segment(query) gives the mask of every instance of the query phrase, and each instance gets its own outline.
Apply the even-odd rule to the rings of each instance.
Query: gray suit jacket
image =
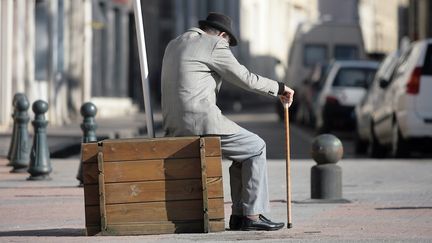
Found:
[[[223,80],[252,91],[262,94],[273,96],[277,96],[279,86],[277,82],[260,76],[250,72],[235,59],[226,40],[218,36],[209,35],[197,28],[192,28],[169,43],[164,54],[161,79],[163,126],[167,136],[212,135],[223,135],[236,133],[239,129],[238,125],[224,116],[216,103],[216,97]]]

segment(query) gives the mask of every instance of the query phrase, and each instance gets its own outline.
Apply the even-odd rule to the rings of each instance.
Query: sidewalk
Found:
[[[80,122],[76,122],[62,126],[53,126],[48,123],[47,131],[48,141],[51,157],[58,158],[66,158],[80,153],[80,144],[82,140],[83,133],[80,127],[82,121]],[[99,140],[107,138],[129,138],[147,134],[145,113],[139,113],[131,116],[96,119],[97,126],[96,134]],[[8,131],[0,132],[0,156],[6,156],[8,152],[9,148],[12,130],[11,126]],[[154,113],[155,130],[161,127],[162,118],[160,113]],[[29,132],[31,136],[33,133],[33,129],[30,122],[29,127]],[[30,140],[30,147],[33,141]]]
[[[352,202],[345,204],[327,204],[310,201],[310,169],[315,163],[309,159],[293,159],[291,168],[292,180],[292,208],[293,228],[272,232],[252,232],[230,231],[206,234],[181,234],[117,237],[84,237],[85,222],[84,213],[83,189],[78,187],[78,182],[75,178],[79,163],[79,146],[82,134],[79,123],[61,127],[48,127],[48,137],[51,153],[62,150],[75,155],[68,159],[51,158],[53,170],[51,174],[52,180],[40,182],[26,180],[28,174],[11,174],[5,158],[9,147],[11,131],[0,134],[0,242],[173,242],[207,241],[214,242],[254,241],[259,240],[269,242],[293,240],[299,242],[322,241],[326,242],[367,241],[381,242],[388,241],[432,242],[432,161],[424,159],[399,160],[344,159],[337,164],[343,168],[343,188],[344,198]],[[271,206],[272,210],[267,216],[273,220],[286,222],[285,161],[274,159],[268,162]],[[133,137],[139,134],[146,134],[144,114],[129,117],[97,120],[98,127],[97,132],[98,137]],[[225,218],[227,227],[230,213],[230,201],[228,168],[230,163],[223,161],[224,182]],[[160,125],[161,117],[156,113],[155,118],[156,127]],[[242,116],[234,120],[238,121],[251,118]],[[264,119],[271,119],[266,116],[259,116]],[[71,150],[77,146],[78,152]]]
[[[293,228],[272,232],[252,232],[230,231],[206,234],[181,234],[115,237],[84,237],[84,214],[83,189],[78,187],[75,177],[79,163],[79,159],[51,159],[53,169],[51,181],[38,182],[25,180],[28,174],[9,174],[10,167],[4,166],[7,162],[3,157],[0,161],[0,216],[0,242],[179,242],[202,241],[219,242],[250,241],[261,240],[269,242],[293,240],[299,242],[321,241],[328,242],[364,241],[389,242],[399,241],[422,242],[432,242],[432,176],[431,178],[432,162],[427,160],[414,161],[406,160],[344,160],[338,163],[343,169],[343,196],[352,203],[337,204],[312,203],[308,200],[310,196],[310,169],[315,163],[310,160],[292,160],[292,198]],[[272,211],[268,216],[273,220],[286,222],[285,183],[285,162],[280,160],[269,160],[270,195]],[[223,161],[226,226],[230,213],[229,179],[228,174],[229,162]]]

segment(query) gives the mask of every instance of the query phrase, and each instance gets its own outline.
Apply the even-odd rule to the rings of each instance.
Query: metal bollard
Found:
[[[16,102],[15,101],[16,112],[14,115],[15,136],[14,134],[13,142],[10,153],[10,165],[13,166],[11,173],[16,173],[25,172],[28,166],[29,162],[29,147],[30,149],[29,140],[28,126],[29,118],[28,113],[29,103],[26,97],[24,96],[18,96]]]
[[[311,170],[311,199],[322,199],[334,202],[347,202],[347,200],[342,199],[342,170],[336,163],[343,157],[343,147],[341,141],[336,136],[329,134],[322,134],[314,139],[311,152],[312,158],[316,161],[317,165],[313,166]]]
[[[18,113],[16,105],[17,100],[21,99],[22,96],[26,97],[25,96],[23,93],[16,93],[13,98],[13,108],[12,119],[14,120],[13,125],[10,144],[7,156],[7,158],[9,161],[10,162],[6,165],[8,166],[12,166],[11,159],[11,158],[13,147],[15,144],[17,133],[17,125],[15,121],[15,117],[17,114]]]
[[[45,118],[45,114],[48,109],[48,103],[39,99],[38,101],[34,102],[32,108],[35,114],[35,118],[32,124],[34,128],[34,135],[33,144],[30,155],[30,165],[28,171],[30,173],[30,177],[26,180],[52,180],[49,176],[52,170],[50,162],[50,156],[49,149],[47,141],[47,136],[46,129],[48,122]]]
[[[83,134],[82,142],[84,143],[93,142],[97,141],[96,133],[97,125],[95,121],[95,117],[97,113],[97,109],[95,105],[91,102],[87,102],[82,105],[80,110],[81,114],[83,117],[83,122],[81,125],[81,127]],[[80,187],[83,183],[83,172],[82,161],[81,160],[76,178],[80,181]]]

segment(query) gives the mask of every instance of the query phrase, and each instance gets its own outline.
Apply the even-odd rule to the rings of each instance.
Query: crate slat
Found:
[[[203,225],[202,221],[189,221],[187,222],[162,222],[139,224],[121,224],[109,225],[106,233],[109,235],[131,235],[154,234],[161,234],[184,233],[196,233],[203,232]],[[209,225],[209,231],[212,232],[224,231],[225,227],[225,223],[224,220],[210,220]]]
[[[98,143],[94,142],[90,142],[92,143],[82,143],[81,146],[81,159],[83,162],[84,163],[97,163],[97,157],[98,147]]]
[[[126,223],[135,223],[157,221],[172,221],[199,220],[203,220],[202,204],[202,200],[187,200],[185,201],[174,201],[158,202],[140,203],[120,204],[106,205],[107,225]],[[216,198],[214,199],[209,199],[209,219],[224,219],[224,210],[223,198]]]
[[[145,181],[126,183],[107,183],[105,186],[106,200],[106,204],[126,203],[143,202],[165,201],[202,199],[202,188],[200,179],[192,179],[190,180],[180,180],[158,181]],[[223,192],[222,177],[216,177],[207,179],[209,194],[209,198],[214,198],[223,197]],[[91,201],[98,203],[97,200],[89,201],[89,206]]]
[[[187,179],[201,178],[200,158],[196,158],[192,159],[176,159],[154,160],[108,162],[104,164],[105,174],[105,179],[106,183],[115,182],[141,181],[148,180],[156,180]],[[208,172],[210,177],[222,176],[221,160],[220,157],[209,157],[208,162],[209,160]]]
[[[103,146],[103,151],[105,158],[104,162],[115,161],[126,161],[135,160],[156,159],[179,158],[195,158],[200,157],[199,144],[199,137],[186,137],[184,138],[167,138],[145,139],[134,139],[122,140],[119,143],[119,139],[115,140],[105,140],[102,142]],[[212,137],[205,138],[207,145],[206,150],[206,156],[214,156],[212,157],[220,156],[220,142],[218,138]]]

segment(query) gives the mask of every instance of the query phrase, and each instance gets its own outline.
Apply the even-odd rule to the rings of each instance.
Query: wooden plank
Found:
[[[203,232],[203,226],[202,221],[189,221],[185,222],[159,222],[151,223],[129,224],[116,224],[108,225],[107,231],[103,235],[134,235],[157,234],[187,233],[198,233]],[[225,230],[225,224],[224,220],[209,221],[209,226],[210,232],[219,232]]]
[[[98,234],[101,228],[99,198],[98,177],[98,160],[97,156],[98,152],[98,143],[82,143],[81,146],[81,157],[83,169],[84,194],[85,204],[85,211],[86,233],[89,236]],[[87,185],[89,184],[96,184],[94,185]]]
[[[205,145],[206,149],[205,154],[206,157],[213,157],[222,156],[221,151],[220,137],[203,137],[205,140]]]
[[[81,159],[83,162],[84,163],[93,163],[91,162],[97,163],[98,144],[97,142],[92,142],[90,143],[82,143],[81,146]]]
[[[83,168],[83,184],[85,185],[94,184],[98,184],[98,165],[97,161],[95,162],[87,162],[82,164]]]
[[[209,220],[209,232],[218,232],[225,231],[225,220],[223,219],[219,219],[221,220]]]
[[[202,190],[201,179],[192,179],[188,180],[153,181],[122,183],[107,183],[105,186],[105,196],[106,204],[108,204],[142,202],[167,201],[178,200],[183,200],[202,199]],[[208,190],[208,198],[218,198],[223,197],[223,188],[222,177],[207,178]],[[85,195],[89,197],[88,202],[86,196],[86,205],[95,201],[90,200],[91,195]]]
[[[99,186],[98,184],[95,184],[91,185],[84,185],[84,204],[89,206],[94,205],[99,205]]]
[[[124,182],[137,181],[173,179],[196,179],[201,178],[201,173],[200,158],[195,158],[193,159],[177,159],[155,160],[128,161],[112,162],[105,162],[104,165],[106,183],[115,182]],[[222,176],[221,157],[207,157],[208,165],[208,177],[217,177]]]
[[[166,138],[144,139],[124,139],[106,140],[102,141],[102,144],[105,162],[112,161],[128,161],[135,160],[156,159],[179,158],[195,158],[200,156],[198,148],[199,146],[199,137],[178,137],[174,138]],[[206,137],[206,141],[208,144],[206,156],[221,156],[220,147],[220,141],[218,137]]]
[[[201,175],[202,193],[203,213],[203,232],[208,234],[209,230],[209,222],[208,207],[208,203],[209,195],[208,197],[207,176],[207,169],[205,153],[206,150],[205,145],[205,140],[204,138],[200,138],[200,147]],[[223,193],[222,196],[223,198]]]
[[[99,179],[99,200],[101,224],[101,231],[105,231],[106,230],[107,220],[106,206],[105,199],[105,189],[104,172],[104,168],[103,164],[104,162],[103,157],[104,159],[103,154],[102,152],[98,152],[98,159]]]
[[[85,214],[86,226],[98,226],[100,230],[100,209],[99,205],[94,205],[92,206],[85,206]]]
[[[203,215],[202,210],[196,210],[202,207],[202,200],[188,200],[186,201],[151,202],[149,203],[140,203],[120,204],[106,205],[107,225],[115,224],[132,223],[163,221],[173,221],[196,220],[203,220]],[[224,205],[223,198],[218,198],[216,199],[209,199],[209,219],[224,219]]]
[[[98,226],[86,226],[86,236],[92,236],[96,235],[101,232],[100,227],[100,225],[96,225]]]

